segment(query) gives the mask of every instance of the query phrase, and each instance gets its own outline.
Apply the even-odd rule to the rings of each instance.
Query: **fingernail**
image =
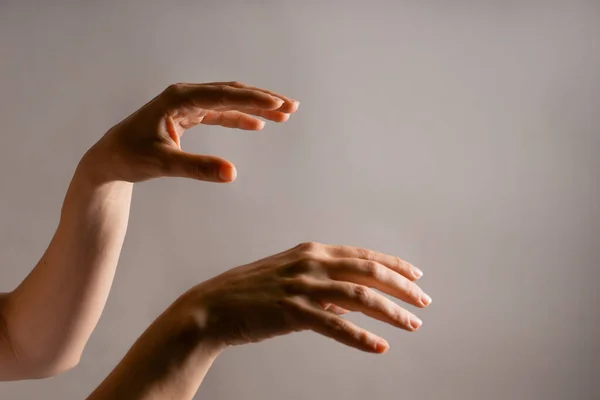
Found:
[[[277,108],[281,107],[284,103],[284,100],[280,98],[273,96],[272,96],[276,102],[277,104]]]
[[[421,278],[423,276],[423,272],[421,270],[414,266],[412,266],[412,269],[414,277],[417,279]]]
[[[410,326],[415,330],[419,329],[422,324],[422,322],[419,318],[415,316],[411,316],[410,319]]]
[[[235,168],[230,166],[224,165],[222,165],[219,169],[219,177],[222,181],[226,181],[227,182],[235,180],[237,174]]]
[[[427,306],[432,303],[432,298],[428,295],[424,293],[423,293],[421,297],[421,301],[423,305]]]
[[[384,340],[378,340],[375,345],[375,348],[376,352],[381,353],[382,353],[388,350],[389,348],[389,344]]]

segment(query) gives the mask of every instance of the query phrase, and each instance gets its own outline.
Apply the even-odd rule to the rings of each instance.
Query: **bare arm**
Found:
[[[208,84],[181,84],[173,85],[122,122],[112,128],[83,157],[74,175],[64,201],[59,226],[44,255],[26,279],[11,293],[0,295],[0,380],[13,380],[39,378],[55,375],[76,365],[87,342],[100,317],[111,286],[127,227],[133,183],[160,177],[182,177],[211,182],[229,182],[235,179],[235,168],[231,162],[214,156],[187,153],[181,150],[180,139],[184,130],[198,124],[205,124],[259,131],[265,124],[255,115],[277,122],[284,122],[297,108],[297,102],[261,89],[249,87],[234,81]]]
[[[356,311],[410,332],[418,330],[422,322],[415,315],[373,289],[381,291],[417,307],[427,307],[432,299],[414,282],[422,275],[419,270],[399,258],[356,247],[305,243],[279,254],[230,270],[193,288],[184,294],[155,321],[138,340],[117,367],[90,396],[87,400],[147,400],[168,399],[191,400],[217,356],[227,347],[261,341],[272,337],[309,329],[362,351],[378,354],[387,351],[389,345],[384,339],[339,316],[350,311]]]
[[[194,396],[209,369],[224,347],[208,339],[189,316],[185,317],[177,308],[172,306],[166,311],[144,332],[117,366],[95,391],[89,396],[87,400],[151,400],[166,399],[191,400]]]
[[[114,182],[99,184],[94,182],[91,167],[84,156],[74,175],[65,198],[58,228],[45,253],[28,277],[11,293],[3,298],[2,309],[5,325],[3,330],[5,338],[4,346],[0,348],[0,379],[7,380],[38,378],[54,375],[75,366],[101,314],[110,289],[126,232],[133,184],[126,182]]]

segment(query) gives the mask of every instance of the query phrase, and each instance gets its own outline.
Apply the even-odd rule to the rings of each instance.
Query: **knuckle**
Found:
[[[368,276],[375,279],[375,280],[379,280],[381,278],[382,272],[381,265],[378,263],[374,261],[369,261],[365,262],[365,270]]]
[[[217,106],[226,106],[226,100],[230,91],[230,87],[225,85],[221,86],[217,86],[216,88],[215,97],[215,101]]]
[[[371,292],[369,288],[363,285],[354,285],[352,289],[352,296],[359,302],[365,304],[369,303],[371,298]]]
[[[167,86],[167,87],[164,91],[165,94],[170,95],[175,95],[180,94],[183,88],[183,84],[181,83],[174,83]]]
[[[236,87],[241,87],[245,86],[239,81],[232,81],[228,84],[231,86]]]
[[[338,245],[336,246],[331,246],[335,248],[339,251],[339,252],[343,254],[347,257],[349,256],[354,258],[355,254],[353,247],[348,245]]]
[[[402,259],[398,257],[394,257],[393,260],[394,260],[393,263],[392,267],[393,267],[400,270],[408,270],[410,269],[407,262],[406,262]]]
[[[372,341],[371,337],[369,335],[366,331],[360,331],[355,334],[357,341],[365,345],[369,345]]]
[[[301,243],[297,246],[297,250],[308,252],[313,252],[319,249],[321,245],[320,243],[313,241],[309,241]]]
[[[389,309],[389,314],[393,320],[398,322],[406,326],[410,326],[410,316],[403,312],[403,310],[399,307],[392,307],[390,311]]]
[[[371,260],[373,259],[372,252],[366,249],[362,248],[358,248],[357,251],[359,258],[362,258],[367,260]]]
[[[408,297],[408,298],[416,300],[420,299],[421,293],[421,292],[417,286],[411,282],[407,283],[407,284],[405,288],[405,292]]]

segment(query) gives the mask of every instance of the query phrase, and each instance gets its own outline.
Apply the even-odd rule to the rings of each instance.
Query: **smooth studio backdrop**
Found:
[[[300,110],[284,125],[269,124],[261,133],[207,127],[195,128],[183,137],[184,150],[227,157],[238,166],[238,181],[223,185],[167,178],[136,185],[128,234],[108,304],[77,368],[54,379],[0,384],[0,399],[83,399],[101,382],[150,322],[184,290],[227,269],[276,253],[306,240],[362,246],[403,257],[425,271],[421,286],[434,297],[431,308],[417,312],[425,323],[418,333],[407,333],[356,314],[348,317],[388,339],[392,349],[382,356],[361,353],[308,331],[226,351],[216,362],[199,391],[197,399],[262,400],[348,399],[583,400],[600,398],[600,316],[598,295],[600,248],[600,3],[595,1],[103,1],[0,1],[0,290],[12,290],[40,258],[57,226],[62,199],[79,158],[104,132],[174,82],[240,81],[280,92],[301,101]]]

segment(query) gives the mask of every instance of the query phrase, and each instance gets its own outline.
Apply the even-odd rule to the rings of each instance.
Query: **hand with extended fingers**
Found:
[[[237,173],[232,163],[217,156],[193,154],[183,151],[181,147],[181,138],[185,130],[200,124],[212,125],[249,130],[261,130],[264,126],[264,122],[261,118],[276,122],[286,122],[290,115],[298,109],[299,102],[267,90],[249,86],[236,82],[216,82],[199,84],[173,84],[141,108],[111,129],[86,154],[90,164],[95,166],[96,178],[101,181],[119,181],[138,182],[165,176],[183,177],[212,182],[229,182],[235,179]]]
[[[383,352],[389,347],[385,340],[339,316],[349,311],[356,311],[408,331],[415,331],[422,325],[421,319],[378,292],[382,292],[414,306],[425,307],[431,303],[431,298],[414,282],[423,275],[420,270],[397,257],[355,247],[330,245],[311,242],[301,244],[291,249],[252,263],[232,269],[191,289],[179,299],[173,312],[193,316],[204,339],[216,343],[218,347],[254,342],[300,330],[311,330],[358,349],[370,352]]]

